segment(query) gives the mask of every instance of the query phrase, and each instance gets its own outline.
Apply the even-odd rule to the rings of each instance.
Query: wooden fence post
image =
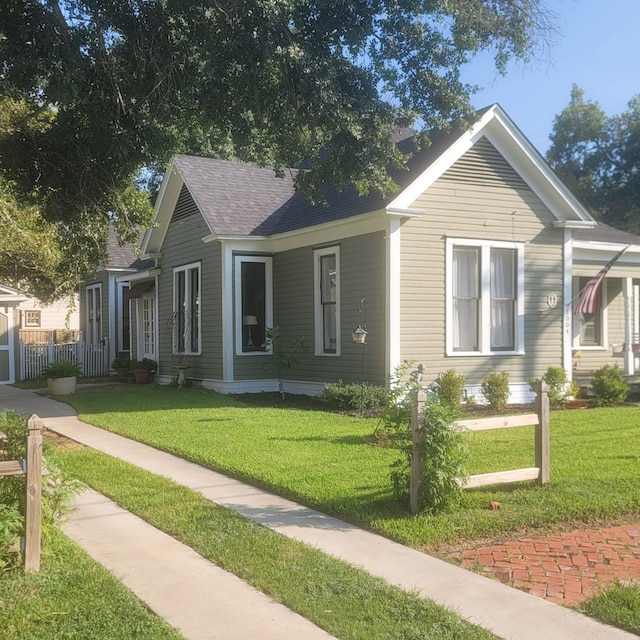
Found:
[[[412,449],[410,469],[410,512],[415,515],[419,510],[419,492],[426,462],[423,447],[425,437],[424,430],[425,426],[424,421],[424,406],[426,399],[426,393],[422,390],[418,390],[415,394],[412,405],[411,427],[412,443]]]
[[[41,518],[42,472],[42,421],[35,413],[27,420],[26,471],[25,490],[26,494],[25,511],[25,572],[37,572],[40,568]]]
[[[544,381],[540,380],[536,387],[537,396],[536,399],[536,408],[538,416],[538,424],[535,428],[535,464],[540,470],[538,483],[542,485],[547,484],[550,479],[549,420],[549,407],[548,386]]]

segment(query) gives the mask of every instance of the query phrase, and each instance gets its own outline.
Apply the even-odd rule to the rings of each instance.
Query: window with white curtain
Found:
[[[447,352],[453,355],[494,353],[498,352],[521,353],[524,349],[524,246],[520,243],[490,242],[485,241],[447,239]]]

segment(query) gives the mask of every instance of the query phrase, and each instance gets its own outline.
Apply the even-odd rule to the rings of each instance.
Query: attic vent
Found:
[[[520,190],[525,189],[530,190],[529,186],[511,166],[500,153],[484,136],[442,175],[441,180],[449,180],[462,181],[468,184],[474,184],[482,186],[509,187]]]
[[[180,221],[194,215],[198,212],[198,208],[186,186],[183,185],[174,210],[171,221],[174,222]]]

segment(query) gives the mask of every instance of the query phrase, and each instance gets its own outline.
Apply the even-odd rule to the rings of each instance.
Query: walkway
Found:
[[[538,640],[542,638],[568,640],[637,640],[637,636],[601,624],[566,608],[424,554],[352,525],[181,459],[81,422],[73,414],[73,409],[68,406],[23,390],[0,386],[0,405],[13,408],[23,413],[37,413],[51,430],[200,492],[211,501],[237,511],[247,517],[284,535],[297,539],[362,568],[372,574],[454,610],[463,617],[492,631],[500,637],[511,640]],[[78,511],[67,530],[89,553],[110,568],[123,553],[122,540],[97,539],[86,527],[99,520],[110,521],[116,529],[119,515],[112,515],[95,504],[91,512],[80,499]],[[129,587],[156,612],[155,599],[163,596],[165,586],[146,578],[138,588]],[[199,627],[211,630],[222,624],[219,614],[206,607],[194,610],[194,615],[207,618]],[[313,638],[305,633],[287,633],[276,620],[270,625],[282,640]],[[212,579],[206,590],[217,595],[226,589]],[[189,640],[203,640],[214,635],[188,634],[177,624]],[[244,637],[267,638],[266,632],[255,635],[247,630]],[[242,620],[234,620],[229,627],[240,625],[238,637],[242,637]],[[252,609],[255,601],[247,594],[246,609]],[[188,598],[186,594],[174,607],[178,610]],[[186,589],[190,586],[187,580],[179,589]],[[194,553],[185,549],[171,553]],[[106,546],[100,555],[97,548]]]
[[[483,574],[492,577],[552,602],[569,606],[593,596],[600,587],[615,580],[640,582],[640,523],[595,529],[580,530],[551,536],[524,538],[516,541],[454,553],[448,557],[461,561],[461,566],[467,568],[482,567]]]

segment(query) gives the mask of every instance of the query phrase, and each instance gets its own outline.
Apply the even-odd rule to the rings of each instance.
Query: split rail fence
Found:
[[[19,461],[0,461],[0,478],[21,475],[25,475],[25,511],[24,540],[21,546],[24,550],[24,558],[25,572],[38,572],[40,568],[41,526],[42,469],[42,421],[35,413],[27,421],[26,452],[26,459]]]
[[[49,333],[48,342],[39,344],[28,344],[20,340],[20,380],[43,378],[42,371],[51,362],[67,359],[80,364],[83,375],[88,377],[108,375],[110,370],[109,345],[106,339],[96,344],[84,343],[81,333],[79,341],[68,343],[56,344],[51,333]]]
[[[530,480],[535,480],[541,485],[549,482],[550,476],[549,431],[549,408],[548,385],[541,380],[536,387],[536,413],[508,416],[496,416],[487,418],[456,421],[459,426],[471,431],[477,431],[535,425],[534,439],[535,451],[535,466],[526,468],[473,475],[468,478],[463,488],[472,488]],[[416,514],[419,509],[419,495],[420,483],[424,473],[426,461],[420,453],[424,442],[424,406],[427,396],[421,390],[416,396],[413,407],[412,418],[412,450],[410,484],[410,512]],[[428,456],[430,452],[426,451],[424,455]]]

